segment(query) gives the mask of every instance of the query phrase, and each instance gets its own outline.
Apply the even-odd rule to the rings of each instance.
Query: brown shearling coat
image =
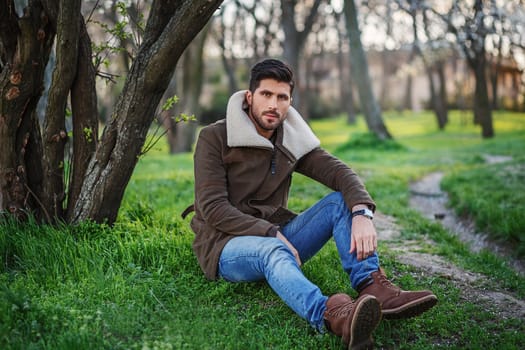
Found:
[[[295,109],[290,107],[287,118],[281,127],[276,130],[275,144],[258,134],[253,124],[243,109],[245,91],[240,91],[230,98],[226,118],[202,129],[199,135],[194,156],[195,190],[195,214],[191,221],[191,228],[196,233],[193,248],[203,272],[208,279],[216,279],[219,258],[223,248],[228,241],[236,236],[248,235],[274,237],[280,225],[284,224],[296,215],[286,208],[293,172],[297,171],[325,185],[335,191],[341,192],[349,209],[358,204],[366,204],[375,210],[375,205],[358,176],[345,164],[319,147],[319,141]]]

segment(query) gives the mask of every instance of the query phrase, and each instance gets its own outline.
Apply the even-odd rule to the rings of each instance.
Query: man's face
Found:
[[[259,86],[253,93],[249,90],[246,94],[246,100],[249,106],[249,117],[254,123],[258,133],[264,137],[269,138],[277,127],[282,124],[286,117],[291,103],[291,88],[289,84],[285,82],[279,82],[273,79],[262,79]]]

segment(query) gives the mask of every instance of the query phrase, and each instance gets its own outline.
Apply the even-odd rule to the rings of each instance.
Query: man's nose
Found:
[[[271,98],[270,96],[268,103],[268,107],[271,109],[277,109],[277,98],[276,96],[272,96]]]

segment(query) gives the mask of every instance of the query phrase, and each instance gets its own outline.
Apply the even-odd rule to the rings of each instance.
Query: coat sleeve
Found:
[[[221,141],[220,131],[213,128],[203,128],[199,135],[194,155],[195,199],[195,209],[202,218],[207,226],[211,226],[220,231],[231,235],[276,236],[278,227],[267,221],[242,212],[231,204],[228,197],[227,178],[226,169],[222,157],[222,148],[225,147]]]
[[[357,174],[343,162],[326,151],[321,148],[316,148],[307,154],[299,160],[296,171],[321,183],[335,191],[341,192],[347,205],[351,209],[354,205],[361,204],[368,205],[371,209],[375,211],[376,205],[366,189],[363,183]]]

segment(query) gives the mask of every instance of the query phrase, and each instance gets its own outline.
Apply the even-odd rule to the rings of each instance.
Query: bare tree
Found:
[[[188,44],[204,26],[221,1],[197,0],[184,0],[175,2],[153,1],[142,41],[112,115],[99,140],[91,118],[95,115],[94,70],[88,55],[89,38],[79,11],[80,0],[41,1],[29,0],[20,17],[12,0],[0,2],[0,149],[0,210],[20,217],[29,211],[48,221],[65,220],[75,223],[85,220],[113,223],[116,219],[124,191],[139,157],[157,106],[169,82],[179,58]],[[42,92],[44,70],[56,37],[57,61],[42,133],[34,112]],[[71,94],[71,109],[74,127],[72,162],[62,156],[68,135],[63,124],[68,94]],[[75,174],[74,182],[63,183],[65,169]],[[74,197],[67,187],[74,183],[78,193]]]
[[[237,59],[232,49],[232,45],[226,45],[227,41],[232,39],[235,35],[234,32],[239,26],[229,26],[226,24],[226,20],[229,15],[226,10],[229,4],[224,4],[220,9],[218,14],[213,21],[213,30],[211,30],[211,36],[220,48],[221,59],[225,73],[228,79],[229,92],[232,94],[239,90],[236,74]],[[239,6],[234,6],[233,8],[234,14],[229,14],[235,18],[239,16],[238,14],[240,10]]]
[[[299,60],[308,36],[311,31],[316,19],[318,10],[320,5],[323,0],[314,0],[309,7],[307,1],[289,0],[281,0],[281,24],[285,37],[283,44],[283,55],[284,59],[292,68],[298,74],[296,79],[298,87],[295,91],[294,98],[294,105],[302,112],[303,117],[307,118],[305,106],[303,106],[302,96],[305,85],[301,80]],[[300,17],[302,25],[300,27],[297,22]],[[301,11],[298,11],[298,5],[301,5]]]
[[[376,135],[381,140],[392,138],[383,121],[381,114],[381,110],[373,92],[369,72],[367,59],[361,42],[360,33],[357,16],[357,9],[353,0],[344,0],[344,11],[349,39],[350,45],[351,70],[358,89],[361,108],[364,114],[369,131]]]
[[[483,138],[489,138],[494,136],[494,132],[491,107],[488,91],[487,79],[486,75],[487,71],[486,38],[489,33],[489,29],[486,25],[488,13],[483,0],[475,0],[472,8],[466,1],[456,1],[448,14],[440,14],[441,18],[448,24],[448,30],[456,36],[457,42],[461,48],[466,58],[468,64],[474,74],[475,80],[474,105],[474,122],[481,125]]]
[[[412,21],[412,28],[414,38],[412,48],[413,55],[419,57],[422,61],[429,84],[430,96],[430,106],[434,111],[439,129],[443,130],[448,121],[448,115],[444,68],[447,56],[451,53],[444,39],[431,37],[430,32],[430,26],[425,7],[424,1],[418,0],[395,0],[399,8],[409,14]],[[423,30],[427,38],[426,45],[420,39],[420,32],[418,16],[422,16]]]
[[[253,33],[249,39],[251,39],[251,47],[253,47],[253,56],[252,61],[258,61],[259,59],[267,57],[271,55],[270,49],[275,45],[278,34],[279,24],[276,20],[278,17],[278,6],[275,1],[254,1],[250,4],[240,0],[235,0],[235,4],[243,11],[239,12],[238,16],[249,16],[253,21]],[[246,30],[242,35],[247,36]]]
[[[339,82],[340,100],[341,108],[347,115],[346,119],[348,124],[356,124],[356,112],[354,103],[353,84],[350,72],[350,58],[348,54],[344,52],[345,43],[348,44],[348,38],[346,34],[345,22],[342,10],[334,13],[337,27],[337,45],[338,49],[337,54],[337,63],[339,74]]]

